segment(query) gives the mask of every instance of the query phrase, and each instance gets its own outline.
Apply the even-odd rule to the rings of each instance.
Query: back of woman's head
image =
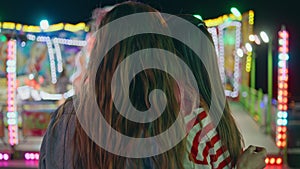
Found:
[[[136,34],[136,32],[151,27],[152,30],[163,29],[168,30],[163,19],[156,10],[144,4],[135,2],[126,2],[117,5],[102,18],[99,28],[95,35],[96,39],[90,58],[85,80],[82,85],[84,86],[79,95],[79,104],[77,111],[82,113],[86,116],[93,116],[92,113],[99,109],[107,124],[111,127],[107,128],[100,127],[95,130],[100,134],[102,141],[109,144],[115,150],[120,150],[125,147],[119,147],[124,144],[122,138],[112,139],[111,135],[103,135],[102,133],[110,134],[114,131],[131,138],[148,138],[156,136],[167,130],[173,124],[177,117],[179,110],[178,101],[174,92],[177,87],[173,78],[166,72],[147,64],[152,63],[157,64],[159,68],[167,65],[167,59],[163,52],[155,53],[161,49],[166,50],[174,53],[175,51],[172,40],[164,36],[152,33],[143,32]],[[133,145],[129,142],[125,145],[132,148],[118,154],[99,145],[95,137],[95,131],[90,131],[81,123],[85,121],[79,118],[82,116],[76,116],[78,117],[74,142],[75,167],[112,169],[127,168],[183,168],[182,160],[185,149],[185,144],[182,140],[178,145],[161,154],[159,153],[147,158],[144,154],[141,159],[137,156],[134,158],[127,154],[133,154],[149,147],[141,147],[138,145]],[[151,12],[148,19],[152,22],[146,22],[138,27],[133,26],[129,24],[130,20],[122,20],[123,17],[145,12]],[[127,118],[131,112],[125,111],[135,111],[142,113],[150,109],[158,117],[151,120],[144,118],[136,120]],[[92,118],[88,123],[98,126],[104,126],[100,123],[98,118]],[[163,91],[165,98],[151,92],[157,89]],[[161,109],[160,104],[166,100],[166,109]],[[159,149],[158,143],[154,142],[151,147]],[[95,100],[98,108],[94,108],[92,102]],[[129,36],[125,36],[124,32],[129,32]],[[165,140],[158,140],[162,142],[168,142]],[[159,53],[159,57],[155,56]]]
[[[195,78],[197,82],[201,101],[200,105],[204,107],[211,117],[214,123],[223,143],[230,154],[232,162],[231,164],[235,165],[237,159],[241,152],[242,148],[242,143],[243,141],[240,133],[233,118],[228,104],[225,95],[219,72],[217,57],[213,43],[212,38],[204,22],[196,18],[192,15],[188,14],[182,14],[177,16],[188,21],[201,30],[201,37],[191,32],[186,32],[186,35],[191,41],[200,42],[198,48],[198,53],[185,44],[175,39],[174,40],[174,44],[179,56],[180,56],[189,67],[192,71]],[[203,57],[198,56],[199,54]]]

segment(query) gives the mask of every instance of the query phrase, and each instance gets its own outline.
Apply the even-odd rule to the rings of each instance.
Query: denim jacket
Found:
[[[40,150],[39,169],[69,169],[74,167],[72,161],[73,155],[71,149],[71,145],[75,130],[75,119],[76,115],[73,110],[73,102],[69,100],[64,107],[63,113],[60,118],[57,122],[55,129],[53,126],[56,120],[56,117],[59,111],[63,107],[59,107],[56,111],[51,114],[51,119],[46,132],[43,138],[42,144]]]
[[[40,150],[39,169],[70,169],[74,168],[73,165],[73,160],[74,156],[71,147],[75,131],[76,114],[73,110],[73,101],[70,99],[64,106],[59,107],[56,111],[51,114],[51,119],[46,132],[43,138],[42,144]],[[144,162],[145,169],[150,169],[154,168],[149,159],[147,157]],[[124,169],[131,169],[131,164],[128,160]],[[59,111],[63,111],[61,116],[56,120]],[[55,123],[55,129],[53,127]]]

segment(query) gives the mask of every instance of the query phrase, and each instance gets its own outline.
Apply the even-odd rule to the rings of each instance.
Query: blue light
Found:
[[[288,117],[288,113],[285,111],[278,111],[277,116],[278,118],[282,119],[286,119]]]
[[[260,105],[261,108],[264,108],[265,106],[264,102],[261,102]]]
[[[289,60],[289,55],[285,53],[280,53],[278,57],[279,57],[280,60],[285,60],[283,61]]]
[[[278,66],[282,68],[283,67],[285,66],[285,61],[281,60],[278,62]]]
[[[277,125],[282,126],[286,126],[288,122],[287,119],[277,119]]]
[[[286,119],[288,117],[288,113],[285,111],[284,113],[283,111],[282,118],[284,118]]]

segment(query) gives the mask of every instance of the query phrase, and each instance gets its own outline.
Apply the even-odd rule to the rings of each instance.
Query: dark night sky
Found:
[[[300,17],[299,13],[300,7],[297,6],[295,0],[287,0],[283,1],[275,0],[223,0],[215,1],[217,0],[169,0],[141,0],[141,1],[149,4],[163,12],[174,14],[183,13],[188,13],[199,14],[205,19],[214,18],[224,14],[230,13],[230,7],[233,6],[237,7],[242,13],[252,9],[255,13],[255,22],[254,31],[258,33],[262,30],[264,30],[274,38],[274,47],[276,47],[277,41],[277,33],[280,29],[282,24],[285,25],[290,34],[290,58],[289,62],[290,72],[290,82],[289,89],[295,97],[300,97],[300,24]],[[114,4],[122,1],[118,0],[41,0],[37,1],[29,0],[3,0],[0,5],[0,21],[11,21],[25,24],[38,25],[40,20],[46,18],[49,20],[50,24],[61,22],[75,23],[82,22],[86,22],[90,19],[92,10],[97,7],[101,7]],[[259,69],[263,72],[264,64],[264,58],[266,50],[263,46],[258,51],[261,56],[259,63]],[[260,73],[259,72],[258,87],[263,87],[264,82],[260,82],[264,77],[264,73]],[[274,56],[278,56],[276,51],[274,48]]]

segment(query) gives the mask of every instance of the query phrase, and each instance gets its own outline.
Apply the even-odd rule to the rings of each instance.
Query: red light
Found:
[[[282,131],[282,127],[277,127],[277,131],[280,132]]]
[[[287,39],[285,42],[285,46],[288,47],[289,43],[289,41]]]
[[[279,90],[278,93],[279,96],[283,95],[283,91],[281,90]]]
[[[282,89],[283,88],[283,84],[281,83],[279,83],[279,88]]]
[[[282,147],[285,147],[286,145],[286,141],[283,141],[282,143]]]
[[[288,69],[284,68],[279,68],[278,70],[279,74],[288,74]]]
[[[277,141],[277,145],[276,143],[277,147],[281,147],[282,145],[281,141]]]
[[[287,31],[283,31],[283,37],[287,39],[289,36],[288,32]]]
[[[281,158],[277,158],[276,160],[276,164],[281,164],[282,163],[282,159]]]
[[[281,129],[283,130],[281,131],[285,133],[287,130],[288,129],[284,126],[283,125]]]
[[[282,138],[282,134],[278,134],[277,137],[279,140]]]
[[[285,140],[287,136],[285,135],[287,134],[282,134],[281,136],[283,137],[281,138]]]
[[[283,46],[279,47],[279,52],[282,53],[284,52],[284,48],[282,47]]]
[[[283,39],[283,35],[284,36],[282,31],[281,31],[277,34],[279,34],[279,38]]]
[[[288,75],[283,76],[285,77],[281,76],[278,76],[278,80],[281,81],[288,81]]]
[[[277,141],[277,145],[276,143],[277,147],[282,148],[286,146],[286,141]]]
[[[286,99],[288,98],[284,98],[283,100],[283,104],[284,102],[286,104],[288,100]]]
[[[271,157],[273,156],[269,157],[266,157],[265,160],[266,165],[279,165],[283,163],[283,161],[282,157],[277,157],[275,156]]]
[[[269,164],[269,160],[268,156],[265,160],[265,163],[268,164]]]
[[[289,36],[288,32],[284,30],[285,31],[280,31],[279,34],[279,38],[283,39],[287,39]]]

